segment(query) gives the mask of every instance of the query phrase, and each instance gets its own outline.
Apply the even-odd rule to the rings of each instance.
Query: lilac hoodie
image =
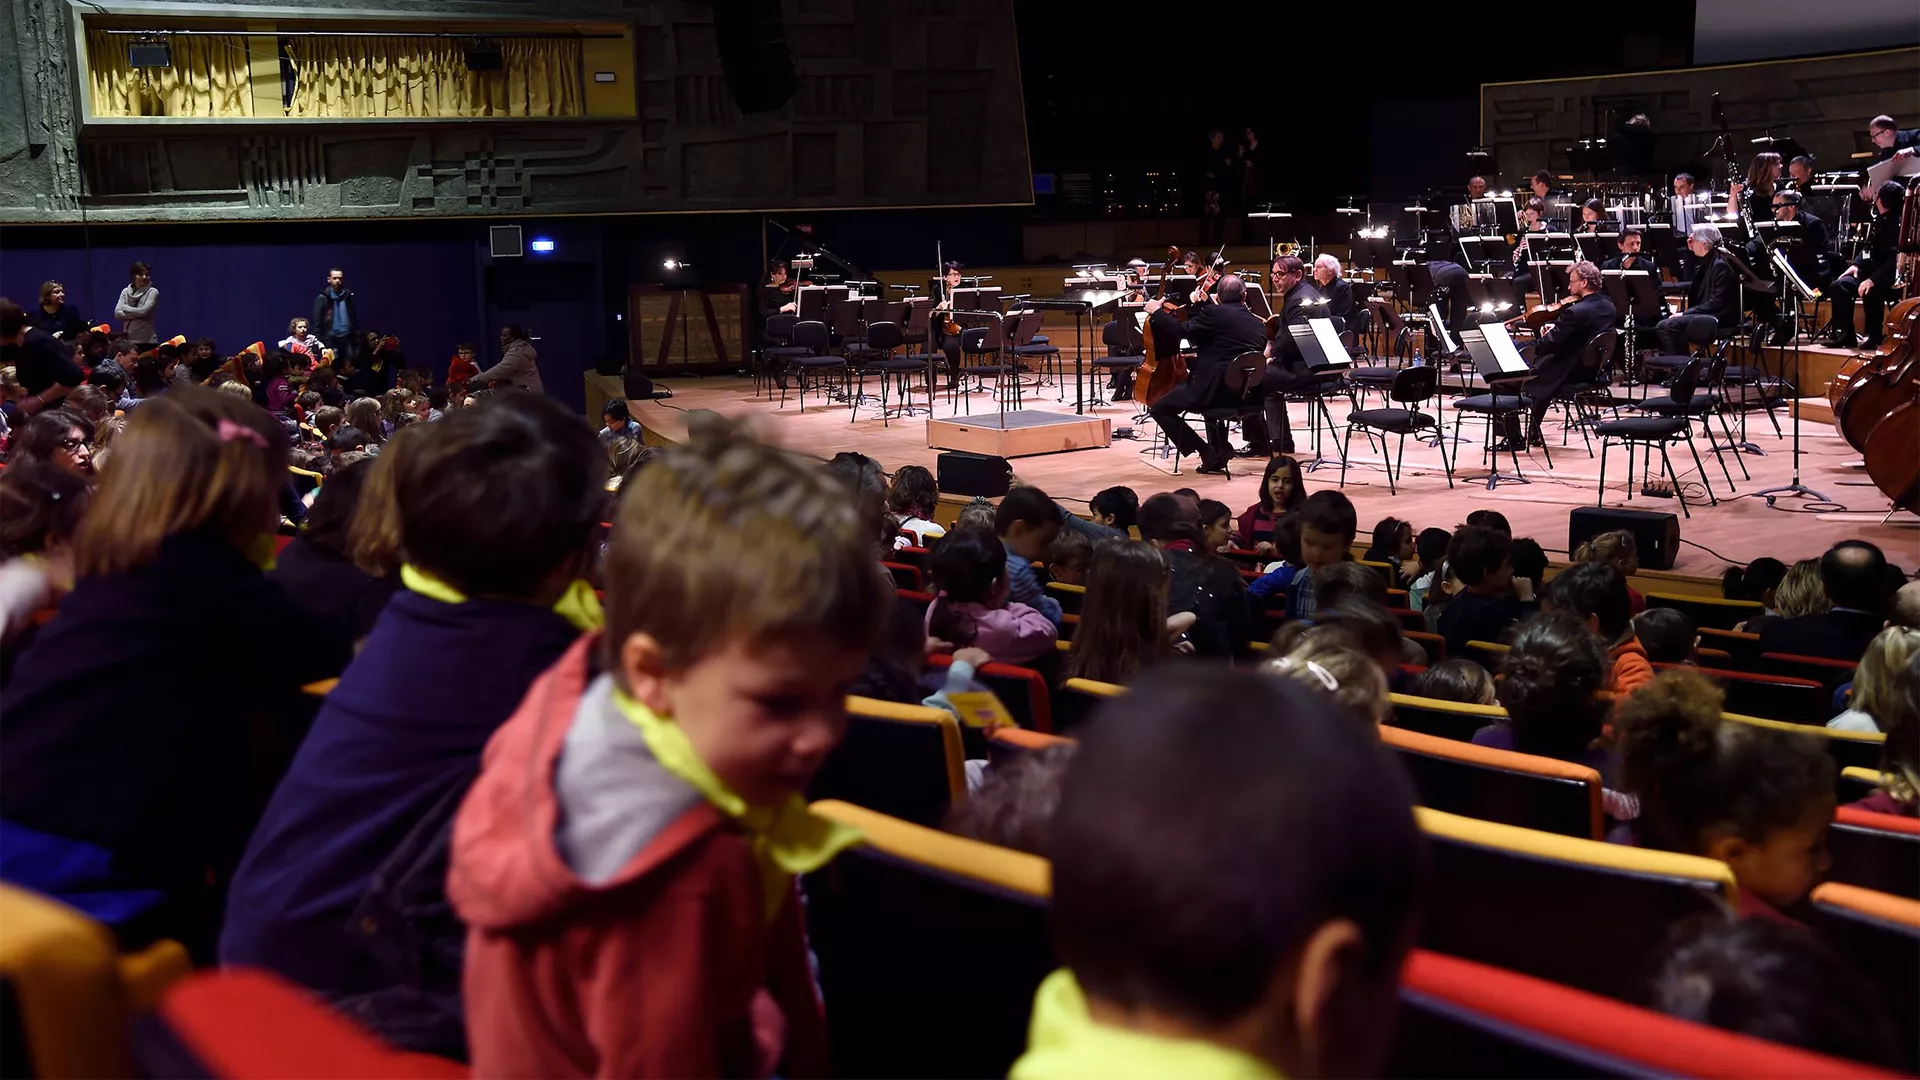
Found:
[[[929,606],[926,625],[930,627],[933,608],[943,603],[970,617],[975,624],[975,637],[970,644],[987,652],[995,662],[1020,665],[1029,664],[1054,650],[1058,631],[1052,622],[1039,610],[1014,601],[1001,608],[990,608],[981,604],[941,600]]]

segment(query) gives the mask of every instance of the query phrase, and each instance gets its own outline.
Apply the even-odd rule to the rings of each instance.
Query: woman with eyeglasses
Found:
[[[76,475],[91,479],[95,473],[92,458],[93,425],[83,417],[64,409],[55,409],[34,416],[20,434],[9,457],[9,465],[44,462]]]

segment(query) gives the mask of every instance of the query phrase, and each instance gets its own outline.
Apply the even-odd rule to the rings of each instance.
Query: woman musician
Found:
[[[789,277],[788,263],[777,259],[770,262],[766,280],[757,287],[755,297],[757,320],[755,327],[755,336],[759,347],[763,349],[775,343],[767,334],[767,324],[774,315],[797,312],[797,286]],[[783,367],[775,373],[778,385],[785,388],[785,372]]]
[[[1605,225],[1605,206],[1599,198],[1587,199],[1582,205],[1580,212],[1580,223],[1576,231],[1580,233],[1590,234],[1599,232]]]
[[[963,280],[961,263],[947,260],[942,267],[942,278],[934,284],[932,296],[936,300],[929,325],[929,336],[932,347],[945,354],[948,373],[947,387],[951,388],[958,379],[961,356],[960,324],[952,319],[954,292],[960,288]]]
[[[1753,158],[1746,181],[1731,181],[1729,192],[1728,212],[1737,214],[1749,231],[1756,220],[1771,220],[1773,216],[1771,206],[1774,190],[1782,172],[1782,161],[1779,154],[1771,151],[1758,154]]]

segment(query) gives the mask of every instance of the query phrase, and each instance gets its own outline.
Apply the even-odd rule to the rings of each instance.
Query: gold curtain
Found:
[[[88,65],[94,115],[104,117],[169,116],[212,117],[243,117],[255,115],[246,35],[168,36],[172,65],[165,68],[133,68],[128,53],[129,35],[110,35],[98,28],[87,29]]]
[[[288,41],[296,79],[289,116],[300,117],[550,117],[582,115],[581,50],[578,39],[502,39],[502,70],[478,72],[467,69],[464,43],[453,39],[417,37],[307,37]]]

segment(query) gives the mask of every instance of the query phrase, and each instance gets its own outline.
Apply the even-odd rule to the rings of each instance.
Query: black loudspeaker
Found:
[[[1646,569],[1670,570],[1675,563],[1680,535],[1680,520],[1671,513],[1580,506],[1569,514],[1569,555],[1595,534],[1624,529],[1635,536],[1639,565]]]
[[[943,494],[993,497],[1005,496],[1009,490],[1012,471],[1010,463],[1002,457],[964,452],[942,452],[937,459],[937,488]]]
[[[490,256],[494,258],[524,257],[523,232],[521,225],[495,225],[488,228]]]
[[[643,400],[652,399],[654,392],[654,384],[650,378],[637,370],[628,369],[624,377],[624,388],[626,400]]]
[[[798,90],[798,79],[787,40],[780,0],[729,0],[713,5],[716,42],[728,90],[739,109],[746,114],[772,112],[788,102]]]

